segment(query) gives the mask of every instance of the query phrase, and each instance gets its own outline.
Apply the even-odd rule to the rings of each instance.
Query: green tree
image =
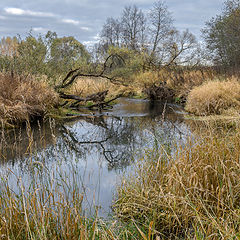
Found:
[[[77,40],[73,37],[63,37],[61,38],[53,37],[50,42],[50,54],[49,58],[48,63],[51,67],[52,71],[59,74],[64,74],[71,70],[71,69],[80,67],[86,65],[90,60],[90,55],[83,45]]]
[[[36,38],[30,34],[26,38],[26,39],[20,41],[20,42],[17,49],[18,54],[17,55],[17,63],[15,67],[19,72],[29,72],[33,74],[43,74],[45,73],[46,63],[46,59],[47,49],[41,36],[37,38]]]
[[[228,67],[233,67],[235,68],[239,66],[240,62],[240,4],[240,0],[229,0],[224,3],[224,8],[221,14],[216,16],[206,23],[206,27],[202,30],[204,38],[206,42],[206,46],[211,54],[210,56],[215,64],[219,64]]]

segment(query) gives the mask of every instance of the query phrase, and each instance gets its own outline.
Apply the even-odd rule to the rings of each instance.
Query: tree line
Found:
[[[87,66],[91,59],[91,56],[86,47],[73,37],[58,37],[55,32],[48,31],[46,35],[35,37],[30,32],[24,40],[20,36],[11,38],[11,37],[2,38],[0,41],[0,71],[12,71],[19,74],[26,73],[30,73],[35,75],[42,74],[52,78],[65,74],[73,68],[83,66],[83,67]]]
[[[43,74],[55,79],[59,76],[65,74],[71,70],[77,68],[82,68],[82,70],[89,73],[101,69],[99,66],[104,63],[109,55],[119,55],[114,61],[108,61],[109,66],[114,70],[114,74],[126,78],[134,72],[139,71],[153,70],[158,71],[164,68],[173,68],[177,66],[193,66],[205,64],[210,62],[212,65],[222,67],[226,69],[233,68],[238,70],[240,62],[240,0],[228,0],[224,2],[223,11],[218,15],[214,17],[206,23],[202,33],[204,44],[200,44],[194,35],[187,30],[182,32],[178,31],[174,25],[174,20],[165,3],[157,0],[147,12],[142,10],[135,5],[127,6],[123,9],[119,18],[109,17],[104,24],[100,33],[100,40],[90,52],[86,47],[73,37],[58,37],[56,33],[49,31],[46,35],[35,37],[31,33],[23,40],[20,36],[11,38],[7,37],[0,40],[0,71],[29,72],[33,74]]]
[[[107,19],[100,34],[100,41],[96,47],[101,56],[108,53],[111,48],[125,48],[136,53],[144,56],[145,63],[150,67],[158,69],[164,66],[176,65],[196,63],[197,59],[196,57],[199,50],[199,46],[194,35],[187,30],[183,32],[178,31],[174,26],[172,16],[164,2],[160,1],[156,1],[151,9],[146,13],[145,13],[135,5],[125,7],[122,12],[120,18],[115,18],[111,17]]]

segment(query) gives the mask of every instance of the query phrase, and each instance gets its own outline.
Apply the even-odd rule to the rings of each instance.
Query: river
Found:
[[[30,184],[34,178],[46,178],[46,174],[42,176],[29,170],[29,166],[40,166],[46,169],[49,175],[54,175],[63,178],[67,185],[77,184],[84,195],[83,208],[87,214],[92,214],[97,205],[99,208],[99,216],[107,216],[110,211],[115,192],[116,187],[121,181],[122,176],[134,171],[134,163],[139,159],[143,159],[147,150],[154,148],[156,152],[163,145],[172,145],[182,143],[187,139],[191,132],[184,119],[184,111],[180,106],[173,104],[163,104],[159,102],[151,102],[147,100],[142,100],[122,98],[112,109],[101,113],[86,113],[82,116],[62,123],[57,123],[53,120],[40,123],[14,130],[2,132],[1,143],[2,148],[1,155],[0,169],[2,176],[9,175],[9,172],[15,173],[7,178],[12,189],[16,189],[16,182],[19,177],[26,183]]]

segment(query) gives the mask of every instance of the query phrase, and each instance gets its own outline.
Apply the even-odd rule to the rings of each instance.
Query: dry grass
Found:
[[[199,86],[205,82],[215,78],[218,74],[211,69],[188,70],[186,70],[182,69],[182,70],[170,72],[169,78],[168,82],[171,87],[176,90],[176,92],[179,97],[184,96],[185,98],[188,94],[194,87]]]
[[[145,72],[137,74],[134,76],[134,80],[135,84],[140,85],[138,86],[142,88],[152,86],[154,84],[159,83],[163,81],[164,81],[165,77],[163,77],[164,73],[164,71],[161,72],[161,73],[150,71],[149,72]]]
[[[141,93],[141,89],[135,85],[133,85],[125,86],[111,83],[109,80],[102,78],[79,78],[76,82],[68,91],[74,94],[84,97],[101,91],[109,90],[108,95],[109,98],[113,97],[120,94],[123,94],[123,96],[130,96],[137,95]]]
[[[189,70],[185,69],[171,70],[168,71],[165,69],[160,70],[162,71],[156,72],[151,71],[137,74],[133,78],[133,84],[142,90],[150,87],[154,85],[158,86],[160,84],[164,83],[169,88],[174,90],[176,94],[174,95],[178,98],[183,98],[185,99],[189,92],[195,87],[200,85],[204,82],[210,79],[213,79],[216,74],[213,70],[209,69],[201,70]]]
[[[81,208],[83,197],[78,186],[73,186],[67,185],[67,179],[62,179],[61,176],[56,176],[49,170],[44,169],[43,163],[37,162],[33,162],[31,169],[34,173],[37,179],[44,175],[45,181],[34,180],[30,183],[24,183],[24,180],[15,176],[15,180],[18,184],[18,188],[13,191],[10,187],[8,178],[14,178],[13,174],[9,173],[7,177],[5,176],[1,178],[0,197],[0,239],[4,240],[11,239],[19,240],[28,239],[42,240],[53,239],[67,239],[71,240],[78,239],[82,240],[93,239],[114,239],[111,229],[98,218],[88,218],[83,215]]]
[[[178,148],[174,158],[164,150],[157,159],[153,157],[154,153],[149,153],[149,160],[140,163],[137,169],[137,175],[131,178],[124,180],[118,191],[117,200],[115,204],[115,212],[122,219],[126,221],[133,219],[143,224],[147,224],[153,221],[156,230],[155,234],[160,235],[165,239],[174,239],[178,238],[185,239],[239,239],[240,235],[240,138],[239,131],[231,136],[225,137],[220,137],[211,131],[196,144],[190,142],[185,149]]]
[[[163,68],[161,71],[157,72],[150,71],[146,72],[142,72],[132,75],[128,82],[128,86],[124,86],[111,83],[109,80],[102,78],[79,78],[75,84],[68,91],[74,94],[79,95],[84,97],[91,94],[101,91],[109,90],[109,97],[115,96],[121,93],[125,96],[142,96],[145,89],[154,85],[158,86],[159,84],[166,83],[168,87],[175,90],[177,94],[176,95],[180,97],[184,96],[185,97],[194,86],[198,86],[208,79],[212,79],[214,75],[214,72],[210,70],[202,70],[204,71],[196,70],[186,71],[182,70],[176,71],[167,71]]]
[[[205,115],[222,114],[227,111],[231,111],[231,109],[238,111],[240,110],[240,83],[234,78],[223,81],[211,81],[207,82],[200,86],[193,89],[189,94],[187,98],[186,110],[196,115]]]
[[[19,122],[23,121],[28,120],[32,117],[37,116],[41,116],[45,113],[57,103],[58,99],[57,95],[46,83],[35,80],[34,78],[29,76],[25,78],[18,76],[13,76],[5,74],[0,74],[0,110],[1,120],[4,122]]]

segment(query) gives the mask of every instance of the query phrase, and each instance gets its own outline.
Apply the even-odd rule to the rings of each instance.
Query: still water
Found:
[[[29,165],[35,164],[48,169],[50,175],[52,169],[58,169],[58,177],[63,177],[68,185],[77,184],[84,195],[83,209],[89,214],[94,211],[94,207],[100,206],[99,213],[100,216],[106,216],[110,211],[116,187],[121,181],[121,177],[134,170],[134,162],[141,158],[144,158],[145,151],[154,148],[155,150],[163,145],[179,144],[183,143],[191,133],[184,119],[184,113],[179,105],[165,105],[159,102],[152,103],[146,100],[123,99],[123,97],[111,110],[100,113],[88,113],[74,120],[58,123],[51,121],[44,123],[39,123],[32,126],[23,127],[17,130],[2,133],[1,140],[1,146],[5,146],[1,153],[0,171],[3,176],[9,172],[14,173],[14,177],[9,178],[10,184],[13,190],[15,187],[17,177],[21,177],[25,183],[31,183],[33,177],[37,177],[29,169]]]

